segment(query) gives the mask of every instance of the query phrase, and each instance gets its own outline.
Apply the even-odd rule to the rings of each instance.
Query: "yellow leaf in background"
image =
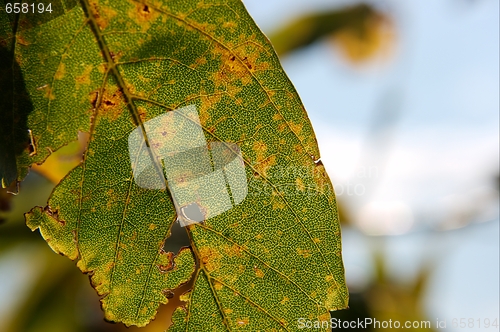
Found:
[[[360,63],[371,59],[375,57],[379,58],[388,58],[392,53],[395,43],[395,30],[393,22],[387,17],[378,14],[369,17],[363,21],[361,25],[355,27],[349,25],[333,33],[331,40],[334,44],[340,48],[340,51],[344,58],[353,63]]]
[[[81,162],[84,150],[88,140],[88,134],[80,132],[78,136],[78,140],[72,142],[51,154],[42,165],[34,164],[31,168],[54,183],[58,183],[75,167]]]

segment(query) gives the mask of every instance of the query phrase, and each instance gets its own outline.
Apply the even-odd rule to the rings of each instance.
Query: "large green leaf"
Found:
[[[25,173],[24,169],[34,162],[42,162],[50,152],[75,139],[79,130],[90,132],[90,141],[82,163],[57,185],[46,208],[34,208],[26,217],[29,228],[39,230],[53,250],[74,259],[82,271],[91,274],[92,284],[100,295],[106,319],[132,325],[144,326],[154,317],[159,304],[168,302],[166,292],[186,282],[195,274],[196,279],[193,290],[184,296],[189,303],[175,312],[173,330],[193,331],[234,330],[298,330],[298,319],[328,320],[330,311],[347,307],[347,296],[341,254],[340,231],[333,188],[321,162],[313,131],[297,93],[283,71],[273,48],[251,19],[241,2],[235,0],[138,2],[132,1],[84,1],[78,6],[63,2],[58,15],[45,22],[35,22],[15,30],[15,43],[10,36],[1,39],[14,46],[15,61],[19,64],[34,109],[25,118],[32,135],[31,146],[15,156],[19,179]],[[177,216],[169,190],[140,188],[134,180],[128,149],[128,136],[136,127],[153,118],[187,105],[196,106],[206,140],[234,143],[241,149],[248,185],[248,194],[244,201],[229,210],[202,223],[187,226],[192,251],[185,247],[176,256],[161,249]],[[0,13],[0,26],[7,26],[6,13]],[[195,273],[195,258],[199,268]]]

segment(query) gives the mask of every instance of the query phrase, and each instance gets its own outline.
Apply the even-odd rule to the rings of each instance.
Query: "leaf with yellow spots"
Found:
[[[44,209],[38,206],[25,216],[32,231],[38,229],[53,250],[74,260],[81,271],[90,275],[92,285],[100,296],[105,319],[142,327],[154,318],[159,305],[167,302],[171,291],[195,277],[193,289],[181,297],[187,304],[174,312],[171,331],[296,331],[299,319],[325,320],[330,311],[346,308],[347,296],[341,254],[340,231],[333,188],[322,164],[313,130],[296,91],[284,72],[272,47],[247,13],[242,3],[236,0],[171,0],[141,1],[81,0],[77,6],[70,0],[64,0],[58,14],[45,22],[0,13],[0,31],[13,31],[0,41],[9,46],[11,64],[18,64],[19,70],[9,75],[22,81],[32,108],[19,122],[29,134],[9,157],[18,173],[2,172],[3,183],[22,179],[29,165],[42,162],[54,151],[76,139],[78,132],[88,132],[89,138],[82,162],[60,181]],[[154,133],[165,136],[165,141],[152,140],[145,126],[149,121],[187,106],[197,112],[204,139],[210,144],[223,142],[238,146],[242,157],[242,175],[246,182],[245,198],[229,209],[186,227],[192,248],[183,248],[177,254],[163,249],[177,216],[172,191],[145,187],[136,179],[129,152],[129,137],[138,127],[154,149],[168,147],[175,132],[183,128],[163,125]],[[194,158],[179,177],[182,184],[193,177]]]

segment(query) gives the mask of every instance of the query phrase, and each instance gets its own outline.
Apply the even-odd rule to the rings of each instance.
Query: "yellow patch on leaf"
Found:
[[[305,249],[297,248],[297,253],[301,256],[305,258],[307,258],[311,257],[311,251],[307,249]]]
[[[274,155],[272,155],[267,158],[259,162],[259,163],[254,166],[258,173],[264,176],[265,177],[267,176],[267,172],[270,168],[276,164],[276,156]]]
[[[60,79],[64,78],[66,72],[65,67],[65,65],[62,61],[59,65],[57,70],[54,76],[55,79],[58,80],[62,80]]]
[[[303,191],[305,190],[305,186],[304,183],[301,178],[297,178],[296,181],[296,185],[298,190]]]
[[[256,267],[254,267],[254,271],[256,276],[259,278],[263,278],[264,276],[264,272],[260,269]]]
[[[54,100],[56,97],[51,86],[47,84],[43,88],[44,92],[45,90],[44,97],[50,100]]]
[[[283,118],[281,114],[279,113],[275,113],[272,118],[274,119],[272,120],[278,121],[283,120]]]
[[[296,124],[292,122],[289,122],[288,124],[290,128],[297,136],[301,133],[303,126],[302,124]]]
[[[205,267],[208,272],[212,272],[219,269],[221,267],[221,263],[220,261],[222,257],[222,256],[219,251],[213,248],[209,247],[201,247],[199,250],[199,258],[200,264],[201,264]]]
[[[90,76],[91,71],[92,73],[93,66],[91,65],[87,65],[81,75],[76,77],[76,88],[79,89],[80,85],[88,85],[91,83]]]
[[[199,113],[200,122],[202,126],[206,126],[209,121],[210,117],[210,110],[214,109],[216,104],[217,104],[221,101],[222,95],[222,94],[203,95],[203,93],[200,97],[200,102],[201,102],[200,106]]]

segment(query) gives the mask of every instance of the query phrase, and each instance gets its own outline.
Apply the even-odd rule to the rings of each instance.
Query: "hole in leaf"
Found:
[[[192,221],[200,222],[205,220],[205,217],[202,211],[200,206],[196,203],[192,203],[183,207],[181,211],[184,217]]]

